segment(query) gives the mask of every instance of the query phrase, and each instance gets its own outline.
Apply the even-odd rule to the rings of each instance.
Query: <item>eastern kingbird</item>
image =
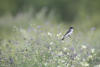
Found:
[[[68,37],[71,37],[69,36],[73,33],[74,29],[75,28],[71,27],[69,29],[63,37],[62,40],[63,40]]]

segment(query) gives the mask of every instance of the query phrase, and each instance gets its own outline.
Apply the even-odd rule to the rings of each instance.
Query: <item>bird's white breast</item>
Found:
[[[70,36],[73,32],[73,29],[71,29],[71,32],[70,30],[69,34]]]
[[[73,33],[73,29],[69,30],[71,31],[65,36],[67,37]]]

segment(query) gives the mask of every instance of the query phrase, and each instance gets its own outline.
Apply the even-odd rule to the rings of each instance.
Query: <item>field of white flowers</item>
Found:
[[[47,17],[45,17],[45,13],[43,12],[39,12],[36,17],[32,17],[31,14],[32,13],[19,14],[15,17],[8,15],[0,18],[0,26],[2,30],[1,31],[0,36],[1,34],[0,41],[0,67],[100,67],[100,46],[100,28],[97,28],[93,25],[95,24],[94,21],[88,18],[83,21],[84,20],[80,21],[75,20],[75,22],[71,24],[64,23],[55,19],[55,15],[52,13]],[[70,26],[72,26],[74,27],[74,31],[71,37],[72,38],[68,38],[63,41],[61,39],[62,37],[66,32]]]

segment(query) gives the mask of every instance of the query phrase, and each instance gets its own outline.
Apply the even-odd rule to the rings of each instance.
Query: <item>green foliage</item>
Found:
[[[96,13],[97,15],[100,11],[100,6],[99,8],[100,4],[99,3],[100,1],[98,0],[93,1],[95,0],[0,0],[0,13],[1,17],[2,15],[10,13],[15,16],[17,13],[22,12],[29,10],[30,6],[32,8],[34,8],[34,12],[37,13],[40,11],[41,11],[42,8],[46,8],[47,12],[45,13],[49,14],[49,11],[50,13],[53,9],[55,12],[55,14],[59,16],[61,20],[65,20],[71,22],[73,22],[76,18],[76,16],[83,16],[85,14],[91,16],[91,15]],[[81,12],[82,14],[79,13]]]

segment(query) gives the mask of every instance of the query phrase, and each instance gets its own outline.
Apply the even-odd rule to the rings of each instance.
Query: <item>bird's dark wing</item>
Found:
[[[64,36],[66,36],[70,31],[69,29],[65,34]]]
[[[65,36],[71,31],[69,30],[68,30],[63,37],[62,40],[64,40]]]

